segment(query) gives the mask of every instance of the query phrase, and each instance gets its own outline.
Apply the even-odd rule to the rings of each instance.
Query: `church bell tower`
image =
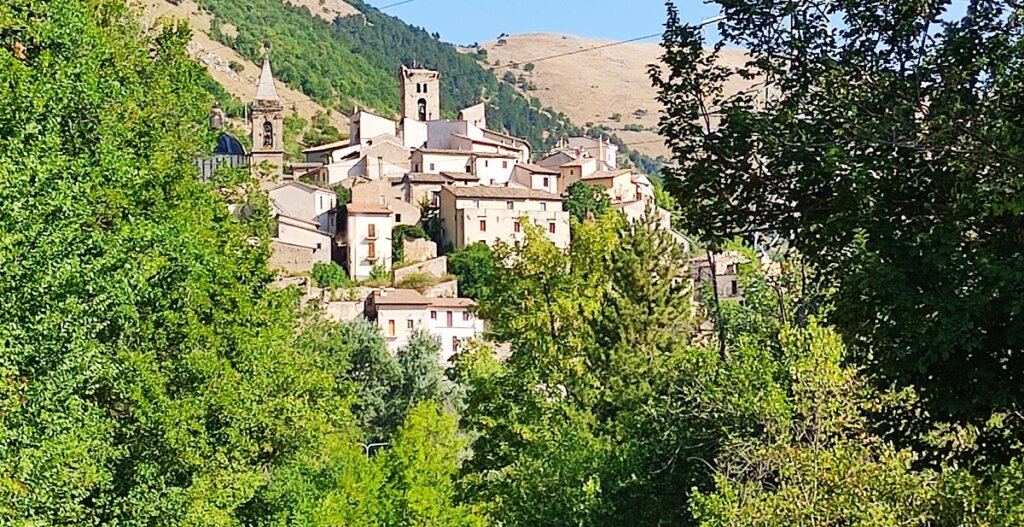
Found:
[[[402,66],[399,71],[399,77],[402,105],[402,118],[411,119],[424,122],[441,119],[440,112],[440,76],[437,71],[422,69],[412,69]]]
[[[252,146],[251,165],[254,174],[266,174],[275,179],[282,177],[284,162],[283,129],[284,110],[277,92],[269,60],[265,58],[260,77],[256,96],[252,106],[250,119]]]

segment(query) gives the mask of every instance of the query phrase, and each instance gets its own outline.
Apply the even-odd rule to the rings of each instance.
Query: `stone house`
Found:
[[[277,258],[272,258],[272,266],[292,272],[302,272],[310,270],[315,263],[327,263],[331,261],[334,237],[337,231],[337,197],[333,191],[294,181],[290,181],[269,191],[272,208],[271,212],[276,221],[272,242]]]
[[[719,299],[733,301],[743,300],[743,293],[739,281],[740,267],[750,262],[737,251],[725,251],[721,253],[693,258],[689,260],[694,282],[694,301],[698,303],[706,284],[714,283]]]
[[[560,248],[567,248],[570,242],[570,230],[569,213],[563,210],[561,197],[542,191],[515,187],[459,186],[443,186],[441,190],[440,209],[444,241],[455,248],[461,248],[481,240],[489,245],[499,240],[510,242],[524,237],[525,230],[522,222],[527,221],[540,226],[548,237]]]
[[[413,151],[411,160],[412,166],[411,172],[417,172],[439,174],[443,172],[473,172],[471,161],[473,157],[473,152],[461,150],[437,149],[420,148]]]
[[[393,226],[392,211],[385,206],[369,203],[351,203],[346,206],[345,248],[347,253],[347,264],[350,277],[357,281],[370,278],[374,266],[380,266],[390,272],[393,265],[392,244],[392,232]]]
[[[526,188],[548,192],[554,194],[560,194],[559,188],[561,187],[559,180],[561,173],[558,168],[550,168],[539,165],[527,163],[519,163],[514,170],[511,179],[512,182]]]
[[[619,147],[606,141],[602,138],[596,139],[588,137],[571,137],[566,140],[565,145],[568,149],[598,160],[602,162],[610,170],[616,170]]]
[[[424,319],[427,315],[427,309],[432,301],[415,290],[405,289],[388,289],[377,290],[367,299],[365,314],[368,319],[376,324],[384,337],[390,351],[394,352],[408,344],[411,337],[416,330],[427,330]]]
[[[483,334],[484,330],[483,321],[477,317],[474,311],[476,304],[473,300],[465,298],[434,298],[427,309],[429,313],[425,318],[428,332],[437,339],[441,347],[441,356],[442,362],[448,363],[452,358],[466,342]]]

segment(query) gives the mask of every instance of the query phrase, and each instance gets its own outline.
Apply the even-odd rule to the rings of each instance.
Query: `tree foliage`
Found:
[[[1024,348],[1020,290],[1024,285],[1024,208],[1021,203],[1024,162],[1020,141],[1022,92],[1020,7],[1008,1],[969,1],[964,17],[951,15],[949,1],[910,6],[831,1],[750,3],[718,1],[726,18],[719,26],[724,41],[705,53],[703,31],[683,24],[672,6],[665,36],[665,68],[651,72],[668,111],[661,125],[680,167],[667,173],[666,187],[679,198],[686,229],[713,244],[750,231],[777,232],[803,254],[827,291],[835,290],[831,320],[852,345],[853,357],[868,366],[883,386],[892,382],[915,387],[933,421],[982,424],[995,414],[1016,412],[1024,395]],[[750,62],[740,69],[722,65],[715,59],[724,42],[750,50]],[[722,84],[737,74],[757,81],[757,91],[725,95]],[[991,437],[988,455],[1006,459],[1010,445]],[[1020,431],[1020,419],[1005,423]]]
[[[7,525],[336,525],[340,518],[363,525],[392,525],[419,516],[390,497],[412,491],[427,496],[431,514],[453,524],[479,525],[479,518],[452,503],[451,489],[458,444],[450,440],[453,417],[425,409],[407,421],[401,447],[431,460],[432,478],[410,484],[389,464],[369,465],[360,445],[363,435],[351,410],[352,399],[368,388],[350,369],[359,358],[346,334],[301,309],[297,292],[267,288],[273,276],[267,265],[271,222],[265,194],[242,174],[224,173],[208,184],[200,183],[193,157],[211,151],[215,139],[205,123],[211,101],[203,89],[204,71],[186,55],[189,29],[169,23],[148,36],[121,0],[15,0],[0,4],[0,264],[0,523]],[[252,212],[245,220],[230,214],[229,203]]]
[[[563,207],[566,211],[570,212],[577,222],[583,222],[592,217],[602,217],[612,210],[611,201],[604,188],[597,185],[588,184],[582,181],[577,181],[567,187]]]

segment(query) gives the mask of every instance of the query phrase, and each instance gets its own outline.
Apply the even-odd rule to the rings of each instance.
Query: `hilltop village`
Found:
[[[483,334],[485,324],[474,314],[475,301],[459,297],[457,279],[448,274],[446,253],[479,243],[514,242],[525,238],[524,222],[535,225],[560,249],[572,243],[570,215],[563,205],[567,189],[577,183],[596,186],[607,195],[610,204],[631,221],[656,213],[658,223],[689,253],[690,241],[672,227],[670,213],[655,204],[654,185],[647,175],[618,165],[618,147],[603,140],[586,137],[567,137],[552,151],[538,154],[528,141],[487,128],[484,102],[461,110],[454,121],[441,118],[440,72],[402,67],[398,73],[401,97],[399,121],[361,109],[351,114],[349,139],[306,148],[304,162],[286,164],[283,145],[284,105],[277,90],[270,63],[264,62],[250,118],[252,152],[246,152],[237,138],[222,132],[214,158],[202,167],[206,177],[222,163],[250,167],[268,193],[276,226],[271,243],[271,266],[281,274],[279,284],[302,286],[308,300],[319,301],[329,319],[342,322],[363,316],[376,323],[393,352],[405,345],[416,330],[426,331],[439,341],[445,362],[467,341]],[[691,259],[694,282],[715,282],[720,298],[737,299],[742,296],[738,283],[739,254],[729,253]],[[315,268],[341,266],[351,285],[343,293],[309,279]]]

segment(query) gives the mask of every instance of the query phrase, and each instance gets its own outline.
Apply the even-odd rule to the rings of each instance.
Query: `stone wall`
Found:
[[[421,273],[428,273],[440,277],[447,275],[447,257],[440,257],[398,269],[394,270],[394,279],[395,283],[401,282],[405,278],[411,275]]]
[[[404,242],[404,260],[408,262],[423,262],[437,258],[437,244],[431,240],[421,239],[406,239]]]
[[[458,284],[457,280],[452,280],[447,282],[443,282],[424,290],[423,295],[429,298],[454,298],[458,297]]]
[[[270,246],[272,252],[269,262],[269,266],[273,269],[282,271],[288,274],[293,274],[311,272],[314,264],[314,253],[313,249],[300,247],[272,240]]]
[[[323,305],[325,318],[333,322],[346,322],[356,320],[364,315],[365,305],[365,301],[338,301],[334,302],[328,302]]]

